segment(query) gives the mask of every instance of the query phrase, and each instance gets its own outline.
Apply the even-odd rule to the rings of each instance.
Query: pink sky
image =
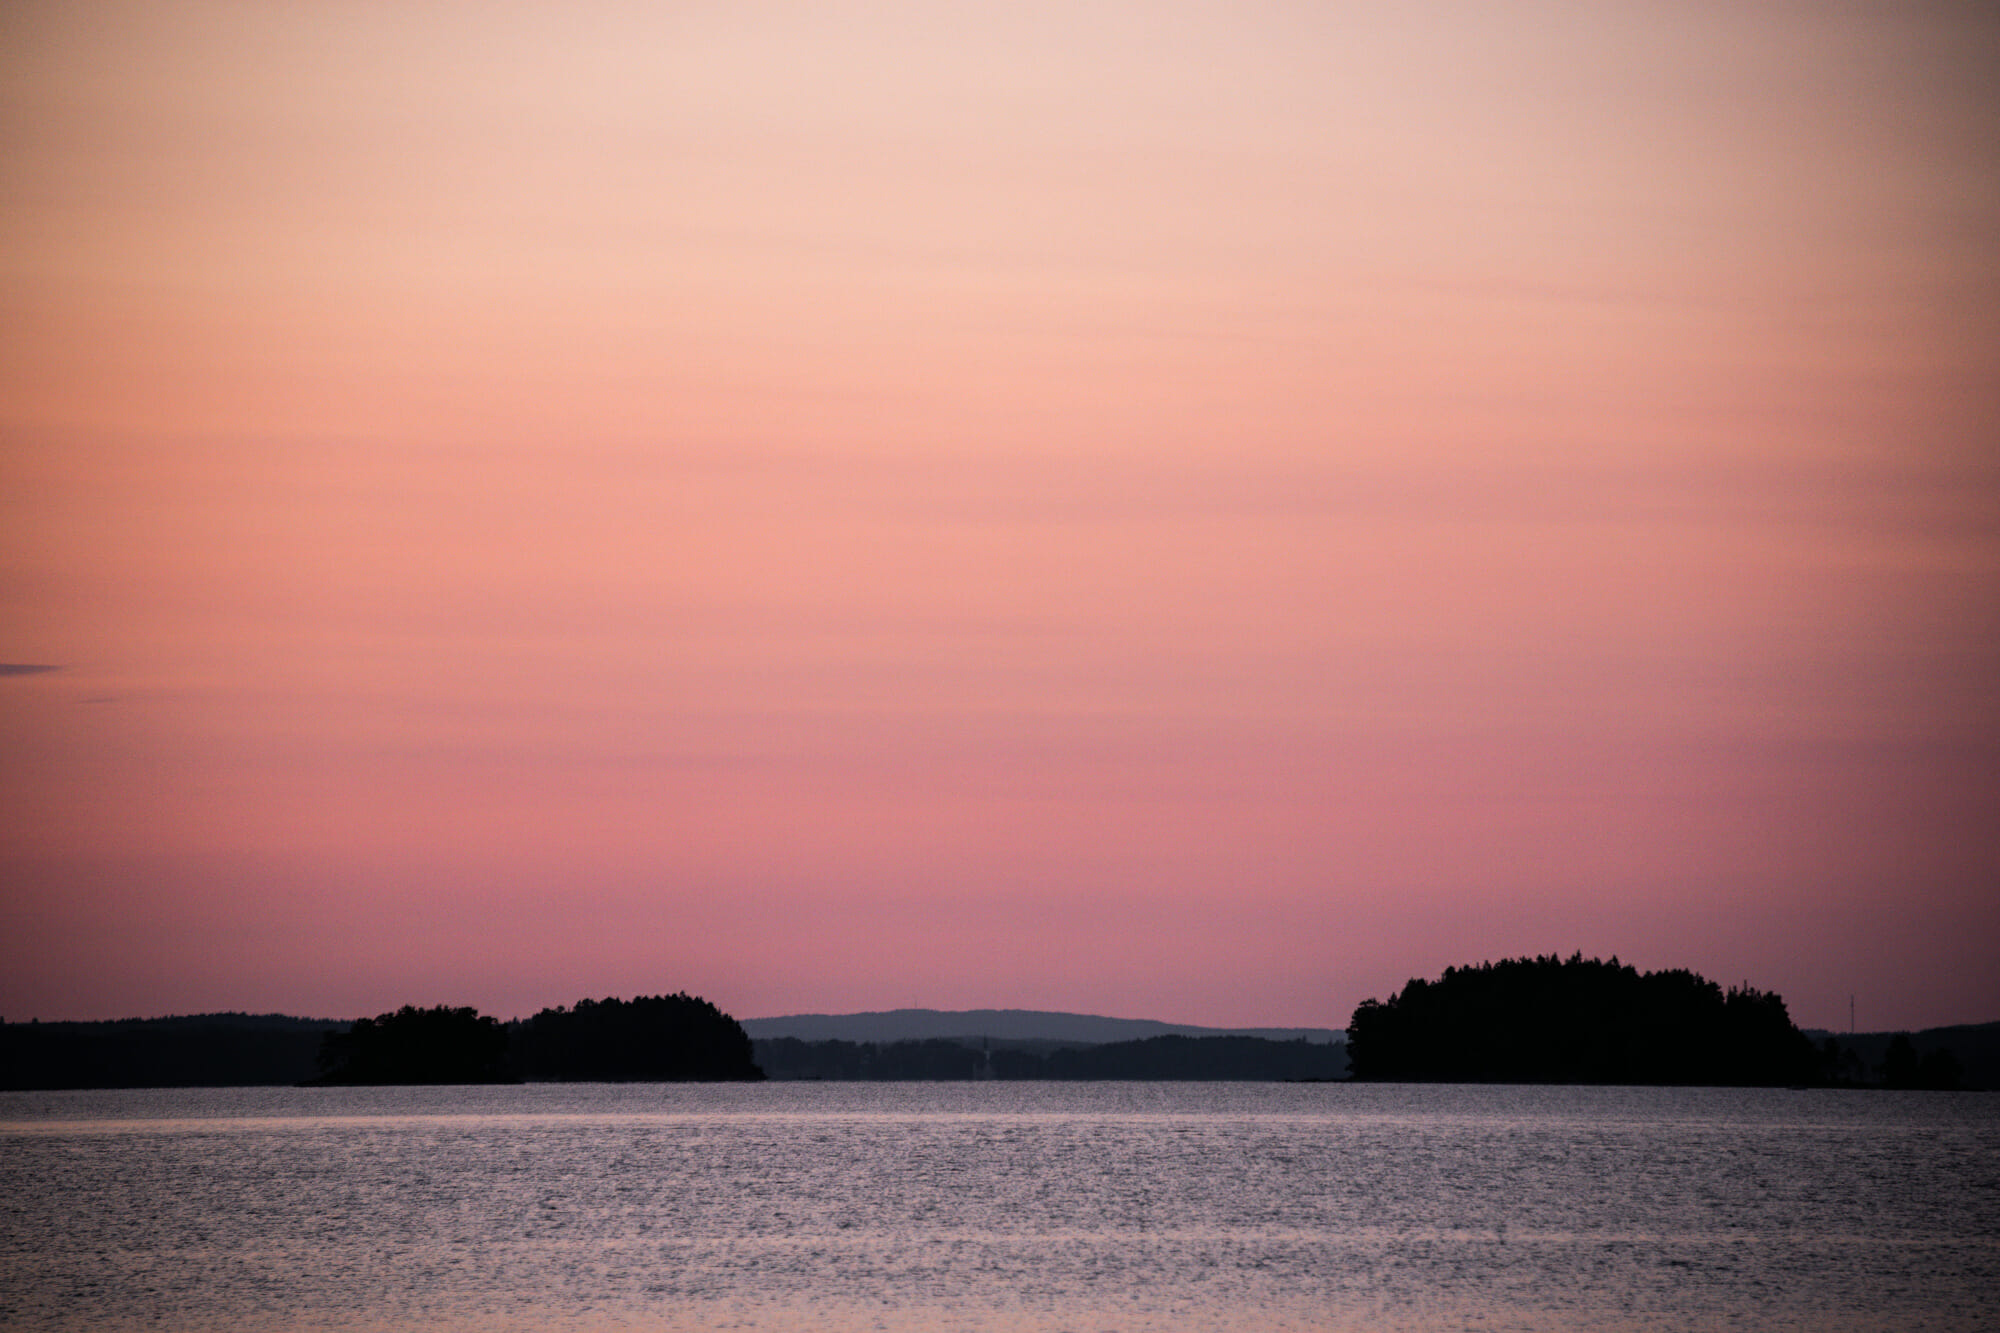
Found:
[[[903,1006],[1060,1008],[1223,1025],[1342,1025],[1358,1000],[1478,959],[1574,949],[1781,991],[1802,1024],[1880,1029],[2000,1018],[2000,23],[1977,6],[1537,5],[1469,20],[1460,5],[459,5],[9,5],[0,47],[0,662],[60,669],[0,674],[0,1011],[9,1021],[235,1009],[349,1016],[416,1001],[519,1014],[581,997],[692,989],[740,1016]]]

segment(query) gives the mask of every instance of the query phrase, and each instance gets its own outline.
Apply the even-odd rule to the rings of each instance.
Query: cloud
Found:
[[[61,666],[52,664],[16,663],[0,663],[0,676],[18,676],[42,674],[62,670]]]

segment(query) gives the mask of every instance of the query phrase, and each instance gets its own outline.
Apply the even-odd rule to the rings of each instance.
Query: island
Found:
[[[1617,960],[1584,959],[1579,952],[1568,958],[1544,956],[1449,968],[1436,980],[1413,979],[1386,1000],[1364,999],[1350,1018],[1348,1054],[1356,1080],[1402,1081],[1762,1086],[1789,1086],[1823,1082],[1819,1051],[1792,1022],[1781,996],[1742,984],[1727,989],[1687,969],[1644,973]]]
[[[591,1001],[541,1010],[529,1020],[504,1024],[471,1008],[409,1006],[325,1035],[319,1058],[321,1073],[311,1084],[464,1084],[521,1082],[748,1081],[764,1077],[752,1058],[751,1042],[737,1022],[708,1001],[684,993]]]

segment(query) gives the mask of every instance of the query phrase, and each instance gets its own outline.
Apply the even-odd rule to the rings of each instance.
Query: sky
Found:
[[[1209,1024],[1342,1026],[1358,1001],[1481,959],[1575,951],[1780,991],[1802,1025],[1864,1030],[2000,1020],[2000,10],[1972,4],[1540,3],[472,4],[9,4],[0,14],[0,925],[0,1013],[10,1021],[238,1010],[353,1017],[415,1002],[522,1015],[580,998],[691,990],[741,1017],[913,1006],[1048,1008]]]

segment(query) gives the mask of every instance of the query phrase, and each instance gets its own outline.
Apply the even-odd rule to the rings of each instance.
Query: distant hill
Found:
[[[743,1029],[752,1039],[794,1038],[807,1041],[893,1042],[975,1038],[1088,1045],[1130,1041],[1162,1036],[1210,1037],[1248,1036],[1277,1041],[1344,1042],[1342,1030],[1319,1028],[1217,1028],[1072,1013],[1013,1009],[953,1011],[901,1009],[838,1015],[804,1014],[741,1020]]]

